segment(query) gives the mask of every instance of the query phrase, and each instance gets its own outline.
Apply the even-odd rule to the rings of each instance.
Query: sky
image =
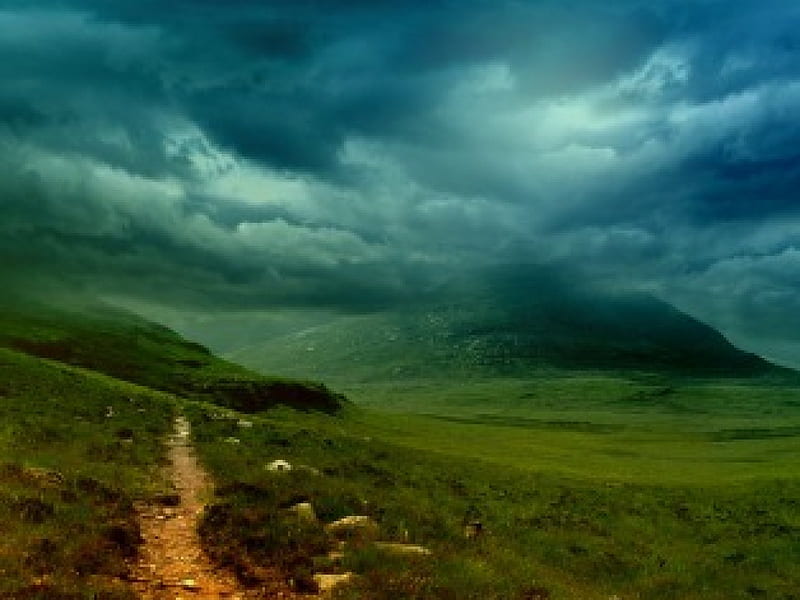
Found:
[[[800,366],[800,4],[783,0],[540,1],[238,0],[0,0],[0,280],[9,287],[61,285],[193,311],[264,310],[291,306],[346,311],[391,310],[470,270],[513,264],[551,265],[601,286],[649,291],[716,327],[741,346]]]

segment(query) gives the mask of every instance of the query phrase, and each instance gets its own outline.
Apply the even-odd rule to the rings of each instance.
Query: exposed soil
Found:
[[[198,522],[204,509],[203,498],[209,495],[211,488],[210,478],[197,460],[191,444],[189,423],[182,417],[177,417],[174,432],[169,438],[169,478],[175,489],[175,495],[165,495],[158,504],[139,507],[140,525],[144,540],[138,562],[133,571],[134,588],[141,599],[146,600],[240,600],[261,598],[291,599],[296,597],[276,574],[275,581],[256,590],[243,588],[232,574],[213,565],[201,548],[197,530]]]

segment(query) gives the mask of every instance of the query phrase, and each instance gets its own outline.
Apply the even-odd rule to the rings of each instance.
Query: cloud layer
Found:
[[[181,0],[166,5],[149,0],[4,2],[0,12],[0,168],[0,245],[3,277],[19,285],[58,280],[104,293],[206,307],[324,306],[358,310],[405,302],[466,268],[520,262],[565,264],[602,285],[648,289],[721,328],[737,342],[799,364],[800,216],[800,7],[779,1],[688,2],[490,2],[312,1],[280,2]]]

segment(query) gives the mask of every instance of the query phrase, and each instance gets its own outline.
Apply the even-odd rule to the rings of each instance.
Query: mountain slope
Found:
[[[230,359],[265,373],[271,371],[335,381],[366,381],[414,377],[519,376],[543,369],[613,369],[694,375],[751,376],[783,372],[761,358],[733,347],[719,332],[650,295],[638,293],[613,293],[575,289],[551,276],[536,273],[524,278],[496,273],[477,285],[451,287],[440,302],[426,302],[398,311],[353,316],[346,315],[287,334],[275,336],[228,353]]]
[[[102,303],[72,299],[45,302],[28,298],[7,299],[0,303],[0,346],[90,369],[130,382],[193,399],[207,400],[229,407],[251,412],[282,404],[298,408],[334,412],[341,406],[341,398],[320,384],[263,376],[215,356],[202,346],[184,339],[170,329],[146,320],[134,314]]]

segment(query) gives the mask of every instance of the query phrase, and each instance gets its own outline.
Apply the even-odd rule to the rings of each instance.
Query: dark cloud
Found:
[[[465,269],[509,263],[552,263],[599,285],[648,289],[715,324],[740,342],[788,356],[800,343],[787,325],[797,313],[796,261],[800,167],[800,8],[779,1],[625,2],[352,1],[300,0],[293,2],[108,0],[7,0],[0,9],[0,170],[0,245],[3,277],[23,284],[55,279],[101,292],[171,303],[229,307],[324,306],[361,310],[405,302]]]

